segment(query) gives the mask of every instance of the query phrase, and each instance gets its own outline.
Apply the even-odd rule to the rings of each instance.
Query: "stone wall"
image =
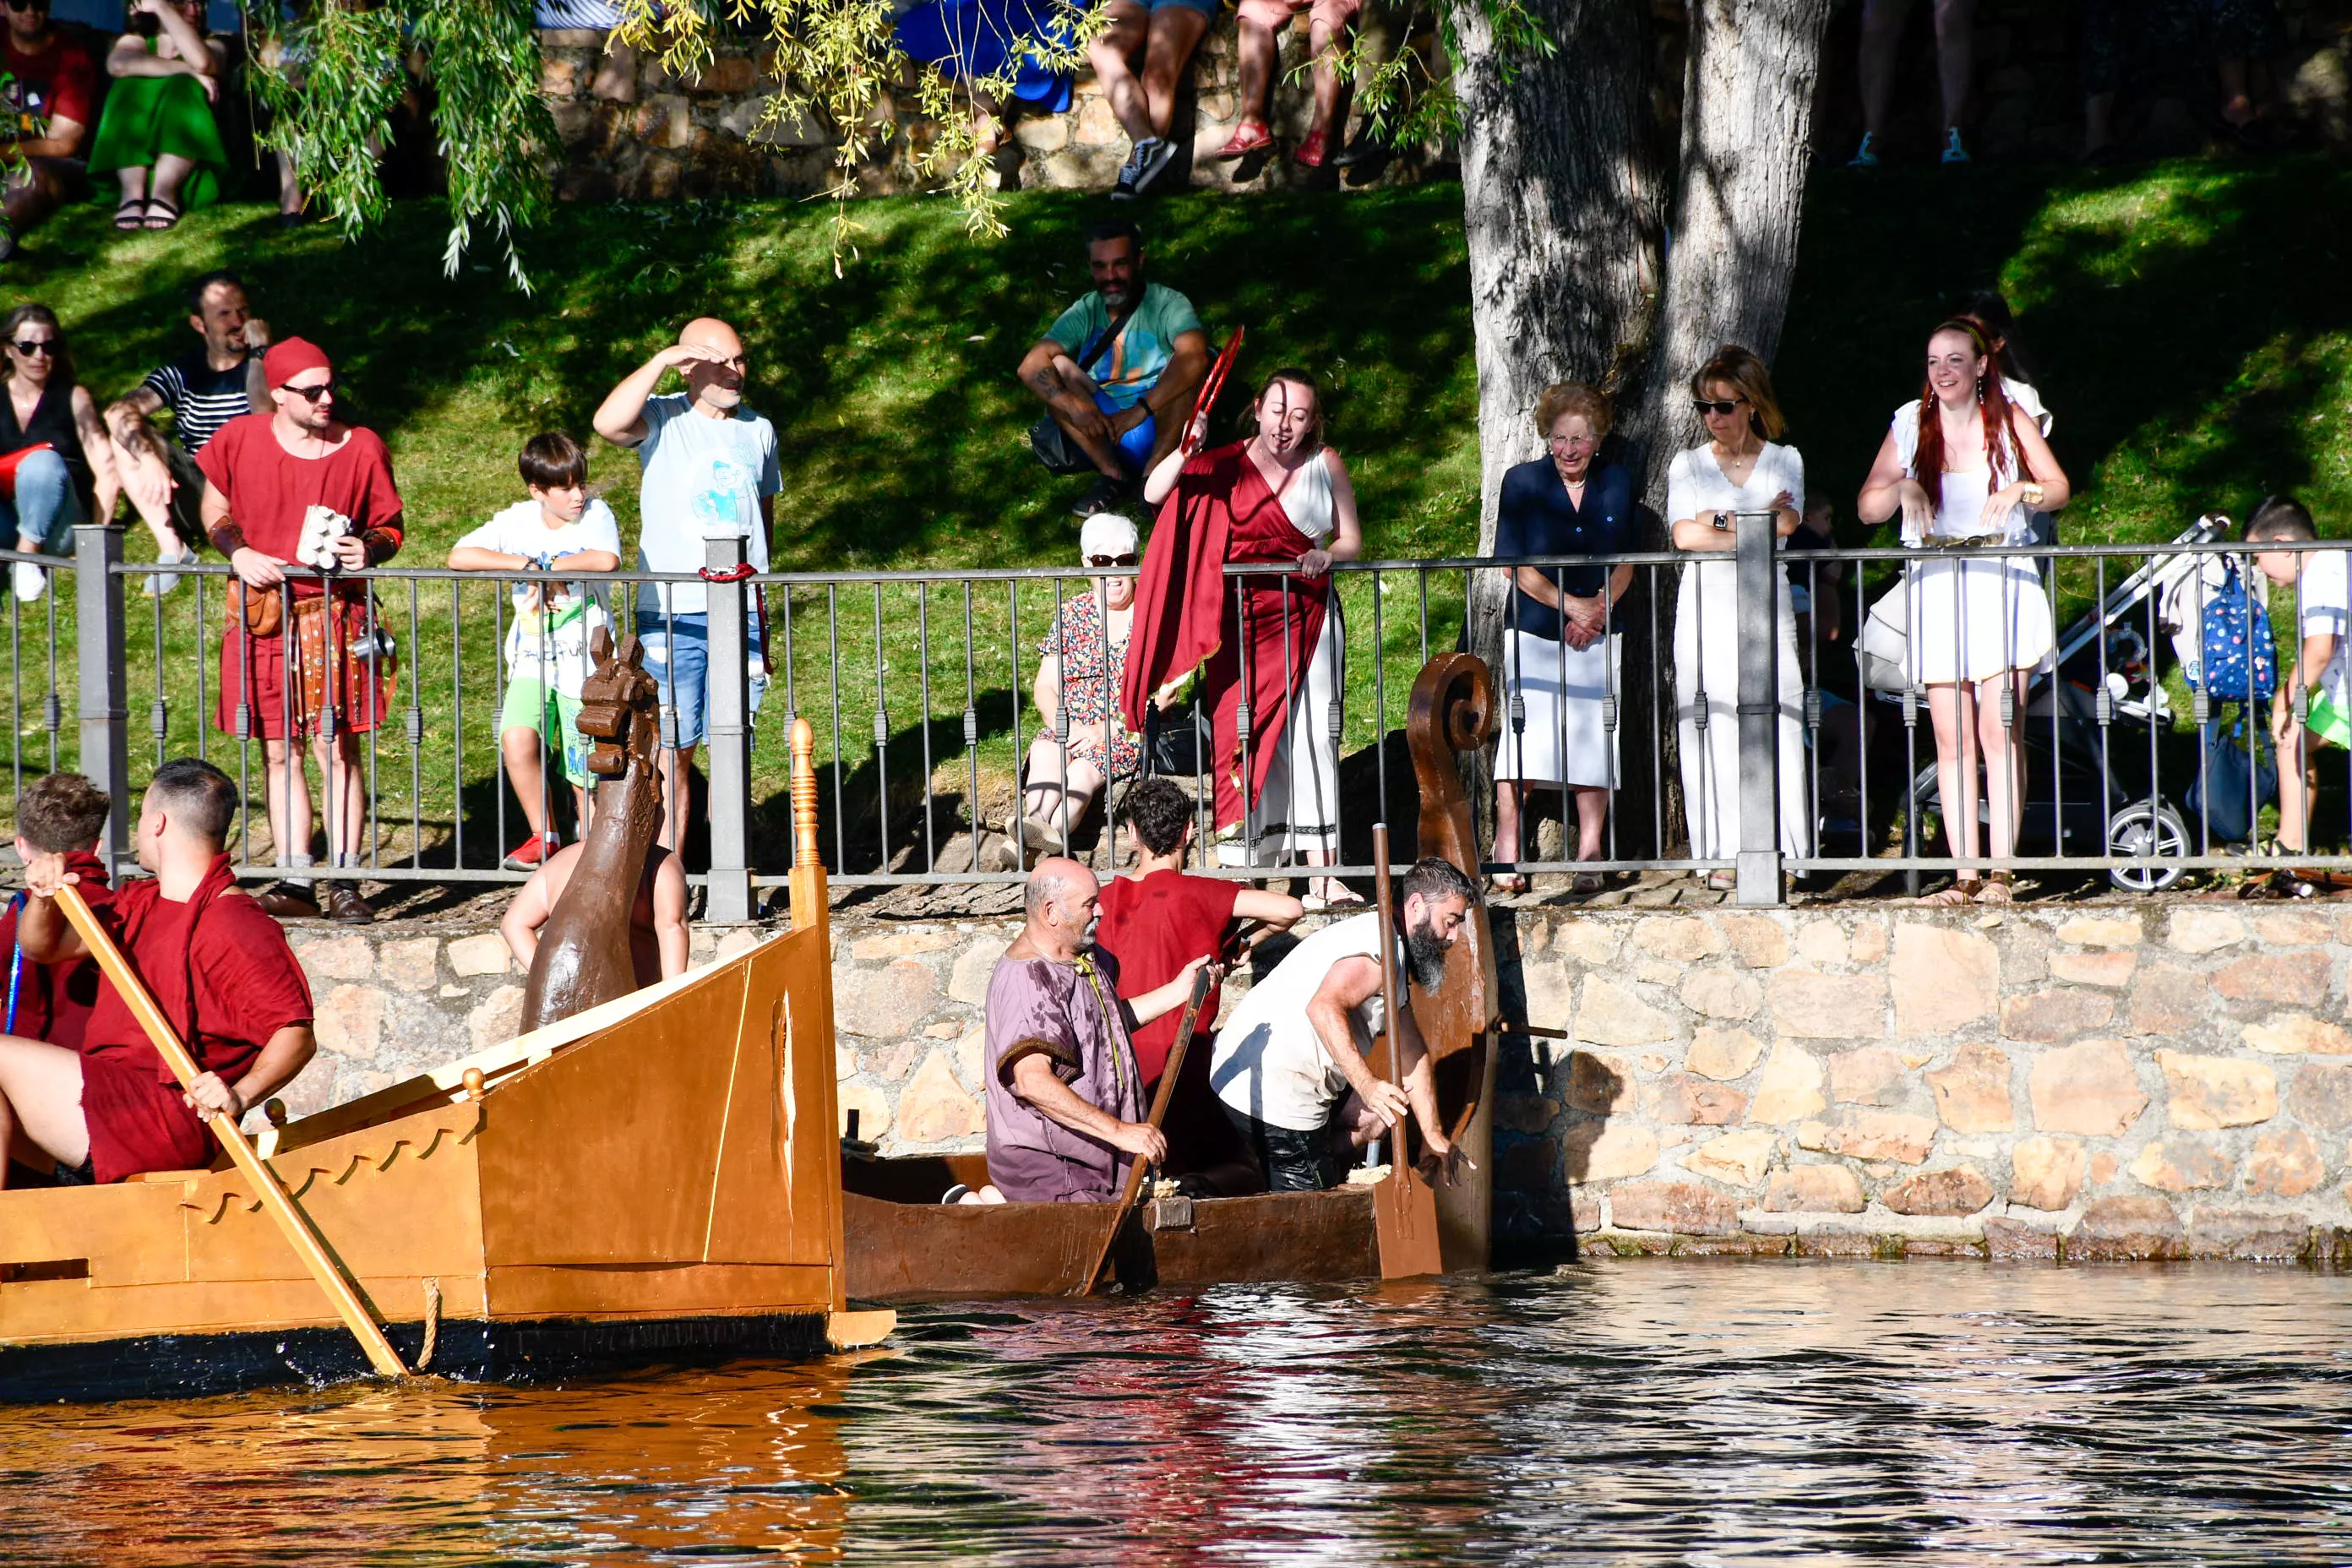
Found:
[[[570,199],[636,199],[718,195],[807,195],[832,184],[832,139],[808,121],[760,129],[769,61],[751,43],[726,44],[699,76],[680,80],[594,30],[542,30],[543,82],[563,143],[558,191]],[[2070,158],[2080,150],[2083,127],[2079,6],[2042,0],[1982,0],[1976,12],[1977,88],[1968,133],[1979,157]],[[1178,107],[1179,124],[1191,126],[1197,162],[1169,182],[1232,190],[1336,184],[1336,171],[1307,172],[1287,160],[1308,119],[1307,91],[1290,73],[1305,62],[1304,24],[1286,30],[1274,118],[1281,155],[1223,163],[1207,161],[1238,121],[1234,19],[1225,13],[1202,45]],[[2289,49],[2275,64],[2281,100],[2307,136],[2337,146],[2352,139],[2352,0],[2277,0]],[[1101,190],[1111,185],[1129,145],[1090,72],[1080,72],[1068,113],[1024,115],[998,166],[1005,185]],[[2135,153],[2193,152],[2210,142],[2211,96],[2201,83],[2170,83],[2127,98],[2118,127]],[[1899,159],[1932,159],[1941,132],[1932,32],[1924,10],[1908,26],[1890,152]],[[1850,155],[1860,131],[1854,59],[1860,6],[1840,6],[1828,37],[1815,126],[1817,150],[1833,163]],[[857,174],[868,195],[920,187],[912,159],[935,129],[915,112],[913,91],[902,82],[878,106],[877,142]],[[1455,165],[1447,147],[1412,149],[1371,183],[1451,175]],[[1674,81],[1683,6],[1675,0],[1656,0],[1665,58],[1662,79]],[[1428,24],[1428,11],[1372,5],[1365,13],[1368,30]],[[1368,52],[1377,58],[1392,52],[1383,35]]]
[[[2186,902],[2049,910],[1496,911],[1508,1014],[1572,1034],[1571,1042],[1509,1040],[1496,1105],[1497,1235],[1520,1243],[1563,1237],[1626,1252],[1958,1253],[2000,1258],[2336,1257],[2352,1225],[2352,1032],[2340,1025],[2352,953],[2352,910]],[[836,1059],[842,1106],[888,1154],[977,1149],[982,1144],[980,1008],[990,970],[1016,929],[1012,921],[898,922],[848,918],[835,924]],[[401,934],[391,927],[360,935],[303,928],[295,942],[319,994],[321,1056],[285,1098],[307,1110],[506,1037],[520,990],[495,931]],[[698,963],[760,939],[754,928],[697,931]]]

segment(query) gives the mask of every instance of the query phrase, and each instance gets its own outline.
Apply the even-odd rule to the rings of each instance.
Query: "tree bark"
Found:
[[[1544,451],[1532,417],[1542,390],[1559,380],[1584,380],[1625,395],[1645,370],[1658,293],[1665,201],[1664,153],[1654,95],[1650,7],[1631,0],[1526,0],[1523,16],[1554,47],[1541,54],[1508,30],[1498,32],[1483,0],[1454,0],[1464,194],[1479,397],[1481,469],[1480,554],[1493,551],[1499,487],[1507,469]],[[1647,652],[1629,638],[1619,731],[1627,765],[1623,800],[1647,799],[1650,725]],[[1507,584],[1503,572],[1472,574],[1465,640],[1498,674]],[[1473,799],[1489,798],[1484,777],[1474,782]]]
[[[1705,437],[1685,395],[1688,379],[1721,343],[1739,342],[1770,363],[1784,323],[1798,254],[1815,91],[1831,0],[1692,0],[1683,94],[1681,150],[1661,310],[1641,406],[1630,411],[1630,426],[1647,449],[1646,494],[1663,501],[1666,470],[1675,452]]]

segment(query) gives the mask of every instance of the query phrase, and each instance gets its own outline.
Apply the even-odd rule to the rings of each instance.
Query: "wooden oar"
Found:
[[[232,1116],[202,1111],[238,1170],[254,1184],[263,1204],[361,1345],[378,1375],[405,1377],[407,1370],[365,1307],[354,1286],[272,1172],[257,1155]],[[67,883],[54,898],[107,978],[129,1005],[156,1050],[172,1068],[184,1089],[191,1090],[201,1071],[160,1007],[75,888]]]
[[[1402,1054],[1397,1046],[1402,1019],[1401,993],[1396,960],[1396,915],[1390,868],[1390,845],[1386,822],[1377,822],[1372,828],[1381,992],[1383,1005],[1383,1056],[1391,1079],[1402,1082]],[[1393,1176],[1406,1198],[1398,1206],[1400,1234],[1410,1239],[1413,1232],[1410,1192],[1411,1168],[1406,1159],[1404,1124],[1390,1124],[1391,1162]]]
[[[1157,1131],[1163,1123],[1199,1012],[1213,983],[1211,965],[1204,964],[1196,973],[1191,994],[1181,1014],[1177,1036],[1165,1063],[1147,1124]],[[1111,1223],[1098,1255],[1074,1294],[1083,1296],[1090,1294],[1108,1263],[1118,1238],[1138,1200],[1147,1168],[1146,1162],[1139,1156],[1132,1163]]]

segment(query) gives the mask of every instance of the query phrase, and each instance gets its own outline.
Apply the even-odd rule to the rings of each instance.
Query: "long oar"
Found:
[[[1162,1126],[1200,1009],[1213,982],[1211,965],[1203,965],[1196,973],[1191,994],[1181,1014],[1178,1033],[1165,1063],[1147,1124],[1156,1130]],[[1132,1163],[1115,1214],[1095,1261],[1073,1294],[1082,1296],[1090,1294],[1108,1263],[1118,1238],[1138,1200],[1147,1164],[1139,1156]]]
[[[356,1289],[268,1165],[255,1152],[233,1117],[202,1110],[236,1167],[254,1186],[277,1224],[362,1348],[378,1375],[405,1377],[408,1372],[359,1297]],[[201,1071],[153,998],[77,890],[69,883],[58,889],[56,900],[105,975],[131,1009],[154,1047],[171,1068],[184,1089],[191,1089]]]
[[[1403,1078],[1402,1053],[1398,1047],[1402,1022],[1400,1008],[1402,999],[1396,962],[1396,914],[1390,869],[1390,844],[1387,825],[1381,821],[1372,826],[1376,891],[1375,895],[1383,1019],[1384,1061],[1391,1076],[1401,1084]],[[1392,1170],[1399,1195],[1397,1211],[1399,1234],[1408,1239],[1413,1235],[1411,1167],[1406,1158],[1406,1127],[1402,1123],[1390,1123],[1389,1130]]]

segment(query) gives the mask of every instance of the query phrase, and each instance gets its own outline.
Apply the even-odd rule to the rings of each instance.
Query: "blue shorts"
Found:
[[[1157,440],[1156,416],[1148,412],[1144,420],[1118,438],[1117,444],[1128,464],[1139,475],[1148,465]],[[1097,390],[1095,395],[1098,409],[1108,417],[1125,412]],[[1190,3],[1190,0],[1169,0],[1169,3]]]
[[[1223,0],[1139,0],[1148,12],[1152,12],[1171,7],[1194,9],[1213,21],[1217,16]]]
[[[699,745],[705,737],[708,704],[709,627],[706,614],[675,614],[666,616],[657,611],[639,613],[635,630],[645,649],[643,668],[656,679],[661,705],[661,744],[667,749],[685,750]],[[757,621],[746,626],[750,672],[747,712],[758,713],[768,681],[762,668],[763,645]],[[675,638],[677,657],[672,660],[670,644]]]

